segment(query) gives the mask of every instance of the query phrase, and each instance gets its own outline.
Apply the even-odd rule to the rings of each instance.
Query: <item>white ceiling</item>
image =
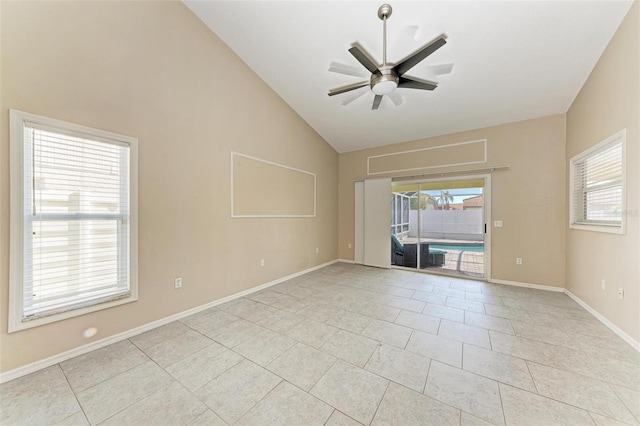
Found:
[[[446,34],[447,44],[409,71],[406,75],[438,82],[439,86],[434,92],[398,88],[405,102],[397,107],[385,96],[379,110],[371,111],[373,95],[368,88],[362,89],[366,94],[346,106],[340,104],[347,95],[327,96],[329,89],[368,79],[328,72],[329,64],[334,61],[364,69],[347,50],[357,41],[377,61],[382,62],[382,23],[377,16],[378,7],[385,1],[217,1],[185,0],[185,4],[201,19],[314,129],[339,152],[350,151],[566,112],[631,5],[631,1],[389,1],[394,10],[388,22],[388,62],[397,62],[441,34]],[[429,74],[429,66],[453,62],[452,74],[435,77]],[[417,26],[418,30],[412,38],[411,26]]]

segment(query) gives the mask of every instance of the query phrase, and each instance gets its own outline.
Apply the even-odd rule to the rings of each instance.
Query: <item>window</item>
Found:
[[[590,149],[571,159],[570,168],[571,179],[570,210],[570,228],[615,233],[624,233],[625,189],[625,148],[626,130],[622,130]]]
[[[407,236],[409,231],[409,215],[410,197],[406,195],[397,193],[391,193],[391,233],[401,239]]]
[[[137,170],[137,139],[17,111],[11,109],[11,250],[9,332],[43,324],[132,301],[137,299],[137,200],[136,192]]]

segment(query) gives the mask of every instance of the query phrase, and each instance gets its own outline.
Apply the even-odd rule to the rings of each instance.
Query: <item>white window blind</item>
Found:
[[[571,161],[571,226],[578,228],[582,226],[618,229],[622,229],[623,225],[624,197],[624,132],[620,132],[588,151],[575,157]]]
[[[21,153],[21,192],[12,187],[20,196],[11,199],[21,199],[21,264],[12,263],[12,293],[20,295],[10,299],[21,306],[10,306],[17,314],[13,321],[30,321],[132,296],[132,264],[136,257],[132,255],[132,218],[132,153],[132,143],[103,137],[107,132],[79,132],[72,129],[74,125],[55,127],[56,120],[43,119],[44,123],[23,119],[18,127],[12,122],[12,131],[21,131]],[[19,179],[11,179],[13,184]]]

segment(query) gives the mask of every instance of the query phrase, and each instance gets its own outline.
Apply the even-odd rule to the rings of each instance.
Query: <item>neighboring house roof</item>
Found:
[[[481,208],[483,205],[483,195],[476,195],[478,196],[471,197],[463,200],[463,209],[474,208]]]

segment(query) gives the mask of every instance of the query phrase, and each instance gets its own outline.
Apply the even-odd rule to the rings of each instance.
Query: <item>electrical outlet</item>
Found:
[[[516,264],[518,265],[522,265],[522,258],[516,258]]]
[[[260,266],[263,267],[265,266],[265,261],[266,260],[262,259],[260,261]]]
[[[606,283],[604,279],[602,279],[601,282],[601,289],[604,290],[606,289]]]
[[[619,288],[618,291],[618,295],[619,299],[623,300],[624,298],[624,290],[623,288]]]
[[[351,249],[352,248],[352,244],[350,243],[348,243],[348,248]]]
[[[495,221],[494,222],[494,227],[498,228],[503,227],[503,222],[501,220],[497,220]]]
[[[317,246],[315,250],[316,254],[320,253],[319,252],[319,248]]]
[[[175,288],[177,289],[182,287],[182,278],[175,278],[174,283]]]

